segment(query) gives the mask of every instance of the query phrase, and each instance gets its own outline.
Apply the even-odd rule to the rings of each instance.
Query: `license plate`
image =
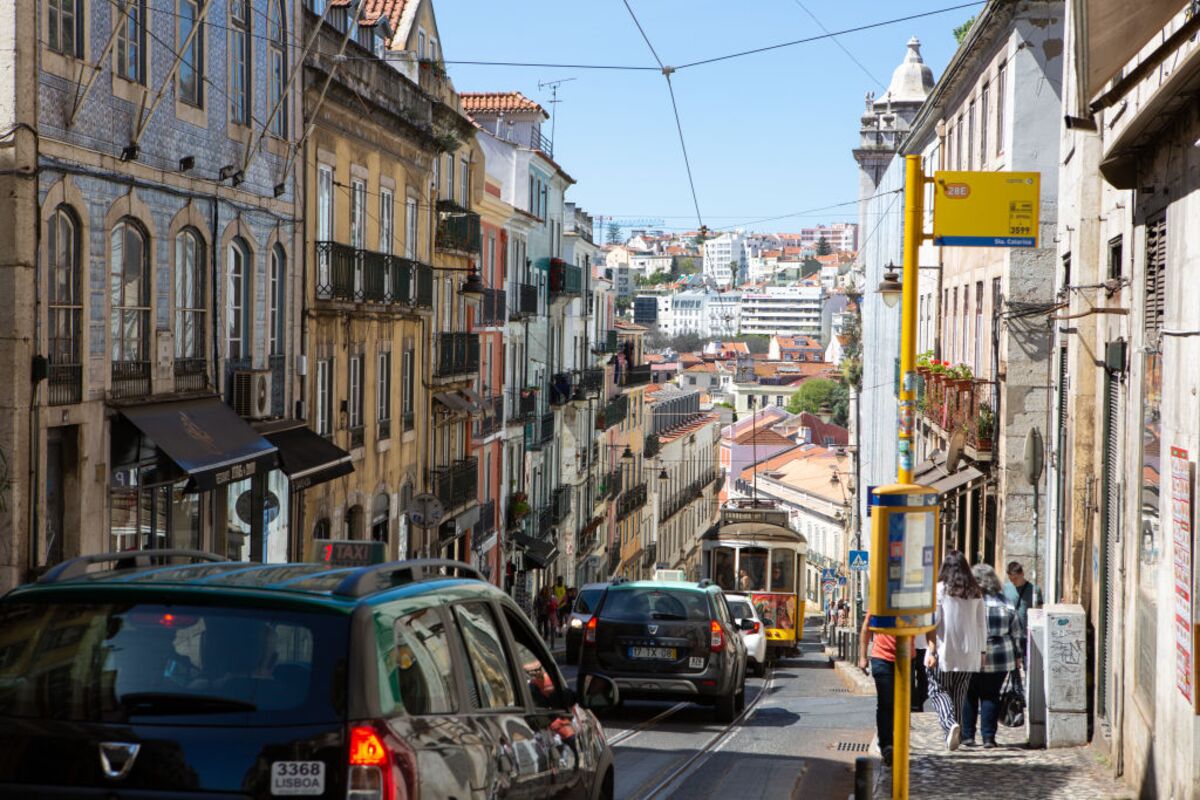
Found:
[[[701,669],[704,667],[705,659],[702,657],[696,657],[694,656],[689,658],[689,669]]]
[[[629,647],[629,659],[654,659],[675,660],[677,651],[673,648],[655,647]]]
[[[318,761],[281,761],[272,763],[271,795],[290,796],[323,795],[325,790],[325,763]]]

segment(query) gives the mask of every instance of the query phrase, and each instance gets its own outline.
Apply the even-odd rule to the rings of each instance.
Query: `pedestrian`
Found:
[[[1006,602],[999,577],[991,566],[977,563],[972,571],[984,595],[987,625],[987,647],[982,667],[972,678],[962,712],[962,745],[970,747],[977,746],[974,739],[977,714],[981,719],[980,731],[984,748],[996,748],[1000,697],[1006,676],[1017,670],[1020,663],[1024,631],[1020,617],[1015,609]]]
[[[896,672],[896,641],[894,636],[870,631],[868,615],[863,621],[860,631],[859,667],[870,674],[874,681],[877,694],[876,721],[878,743],[883,761],[886,765],[891,765],[893,746],[895,684]]]
[[[1043,597],[1040,588],[1026,579],[1021,562],[1013,560],[1007,564],[1007,575],[1009,580],[1005,583],[1003,591],[1008,603],[1015,608],[1021,622],[1023,629],[1028,630],[1028,622],[1027,613],[1029,608],[1040,608],[1043,604]]]
[[[566,595],[566,587],[565,587],[563,578],[561,575],[556,578],[553,588],[553,592],[557,603],[560,608],[563,606]]]
[[[535,612],[536,620],[539,632],[545,641],[549,639],[548,624],[548,599],[550,595],[548,586],[543,586],[537,593],[535,601]]]
[[[547,592],[547,626],[549,631],[548,642],[553,649],[556,636],[559,627],[558,618],[558,602],[556,594],[552,591]]]
[[[950,551],[944,557],[939,576],[935,628],[926,634],[927,650],[925,664],[929,672],[930,697],[945,735],[947,750],[957,750],[961,741],[961,714],[972,676],[981,669],[987,644],[986,614],[982,592],[965,556],[960,551]]]

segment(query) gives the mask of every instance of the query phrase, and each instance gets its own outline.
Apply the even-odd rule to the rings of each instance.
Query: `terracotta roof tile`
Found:
[[[534,111],[539,112],[548,119],[549,115],[542,106],[517,91],[507,92],[465,92],[460,94],[463,111],[468,114],[481,113],[498,113],[518,111]],[[372,0],[376,2],[397,2],[403,7],[403,0]]]

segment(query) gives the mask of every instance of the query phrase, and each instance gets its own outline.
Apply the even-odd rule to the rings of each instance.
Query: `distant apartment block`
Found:
[[[820,285],[799,285],[795,286],[772,286],[744,292],[741,299],[740,334],[747,334],[820,337],[824,291]]]
[[[704,243],[703,273],[721,286],[728,286],[740,284],[746,279],[747,265],[745,243],[745,238],[740,232],[723,234]]]

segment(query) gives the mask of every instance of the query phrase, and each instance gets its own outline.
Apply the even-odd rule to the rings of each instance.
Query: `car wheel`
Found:
[[[735,718],[737,714],[737,692],[731,690],[729,693],[718,698],[715,703],[715,717],[718,722],[726,724],[731,723]]]

